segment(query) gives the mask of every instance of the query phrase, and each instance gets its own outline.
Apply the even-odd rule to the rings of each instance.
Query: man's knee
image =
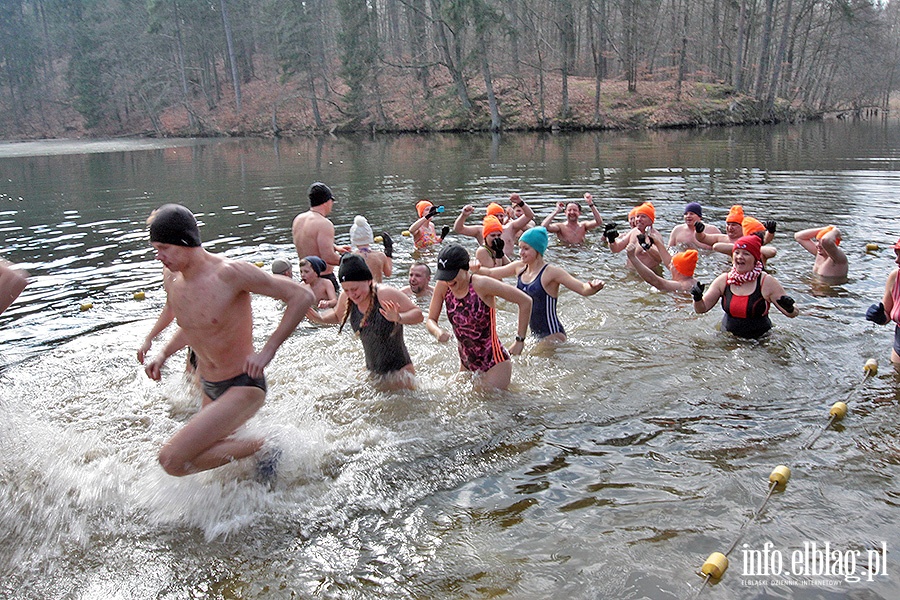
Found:
[[[165,472],[170,475],[178,477],[182,477],[194,473],[190,466],[190,462],[186,457],[182,456],[175,452],[168,446],[164,446],[161,450],[158,457],[159,462]]]

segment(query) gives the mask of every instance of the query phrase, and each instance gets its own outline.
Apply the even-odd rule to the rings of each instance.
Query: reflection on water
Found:
[[[864,306],[880,298],[892,261],[889,251],[864,252],[867,241],[889,246],[898,236],[895,199],[900,141],[894,122],[812,123],[794,127],[564,136],[523,135],[261,140],[122,146],[94,153],[0,153],[2,254],[31,272],[32,284],[0,321],[0,533],[0,597],[34,598],[171,597],[480,598],[692,598],[703,581],[694,574],[707,556],[741,538],[726,577],[700,597],[896,598],[900,573],[889,553],[888,575],[855,583],[786,585],[783,578],[743,576],[741,552],[771,543],[787,555],[809,541],[863,551],[898,539],[899,374],[887,364],[892,331],[863,321]],[[196,410],[197,394],[182,376],[183,355],[171,358],[161,384],[147,380],[133,355],[164,302],[160,271],[147,242],[144,222],[152,207],[179,200],[198,212],[206,248],[242,260],[263,262],[291,255],[290,219],[306,207],[305,188],[313,180],[326,180],[338,195],[332,219],[343,243],[355,214],[365,214],[374,229],[395,233],[395,285],[402,285],[414,258],[411,240],[398,234],[414,220],[414,201],[425,196],[448,208],[440,224],[449,224],[466,202],[481,206],[517,190],[543,218],[559,200],[592,192],[604,217],[620,221],[637,201],[653,200],[660,231],[669,232],[689,199],[703,203],[706,220],[719,225],[733,202],[755,216],[780,222],[773,270],[803,311],[794,321],[775,314],[773,334],[760,341],[742,341],[717,332],[720,310],[695,316],[688,298],[657,292],[623,269],[624,256],[611,254],[595,237],[579,250],[551,245],[546,257],[581,278],[601,277],[607,286],[590,299],[563,291],[559,311],[570,340],[561,346],[530,346],[516,361],[510,392],[486,393],[458,374],[455,346],[436,344],[421,326],[405,329],[420,385],[416,391],[382,392],[367,386],[361,344],[349,333],[303,323],[266,371],[270,389],[266,404],[244,435],[262,434],[285,451],[274,491],[254,483],[248,461],[180,480],[165,475],[155,461],[160,445]],[[792,241],[793,231],[828,222],[840,223],[851,267],[847,281],[833,286],[811,277],[812,256]],[[742,528],[767,493],[767,476],[780,463],[795,473],[752,527]],[[264,298],[254,302],[257,338],[263,340],[278,322],[279,304]],[[847,400],[851,413],[805,452],[800,447],[827,422],[828,407]],[[726,257],[703,254],[697,272],[706,283],[727,267]],[[513,332],[515,313],[501,305],[498,328],[505,340]],[[862,384],[862,366],[869,356],[880,359],[881,373]]]

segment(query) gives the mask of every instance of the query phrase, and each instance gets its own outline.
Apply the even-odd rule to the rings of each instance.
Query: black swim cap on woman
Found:
[[[373,276],[363,257],[359,255],[347,253],[343,256],[340,263],[338,278],[340,282],[369,281],[373,279]]]
[[[150,225],[150,241],[154,242],[189,247],[199,247],[201,243],[199,229],[195,218],[192,212],[184,206],[177,204],[166,204],[157,209],[151,216]]]

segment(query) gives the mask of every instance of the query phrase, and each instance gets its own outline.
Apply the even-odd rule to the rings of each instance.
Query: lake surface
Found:
[[[900,598],[900,392],[900,376],[889,363],[892,329],[864,321],[865,307],[880,298],[894,259],[888,247],[899,237],[900,123],[891,120],[810,122],[794,126],[627,133],[456,135],[258,140],[64,141],[0,144],[0,255],[30,271],[31,284],[0,321],[0,598],[650,598]],[[667,235],[690,200],[703,204],[705,221],[721,226],[731,204],[742,203],[748,214],[779,223],[770,270],[796,300],[802,315],[792,321],[775,312],[773,331],[762,341],[741,341],[717,330],[721,309],[695,316],[689,297],[658,293],[624,269],[625,255],[611,254],[596,231],[580,249],[551,244],[546,258],[582,279],[603,278],[607,288],[589,299],[564,290],[558,306],[570,341],[550,348],[528,342],[508,392],[480,392],[459,370],[455,345],[438,345],[421,326],[405,328],[420,387],[412,392],[375,392],[366,382],[361,344],[349,333],[303,323],[268,366],[268,402],[247,428],[264,434],[285,451],[274,491],[254,482],[250,460],[179,480],[164,474],[155,458],[160,447],[196,410],[200,400],[182,374],[183,354],[170,358],[160,384],[147,379],[134,354],[164,303],[159,262],[154,261],[144,222],[152,209],[166,202],[182,202],[197,214],[207,250],[269,266],[276,257],[293,258],[290,221],[307,208],[306,189],[313,180],[327,181],[338,197],[331,218],[343,243],[356,213],[396,239],[394,285],[403,286],[414,258],[411,239],[400,235],[415,220],[414,203],[424,197],[447,208],[435,222],[450,225],[463,205],[503,202],[516,190],[543,219],[557,202],[592,193],[604,218],[622,223],[632,206],[650,199],[657,208],[656,226]],[[838,223],[851,266],[848,282],[829,286],[811,276],[812,257],[792,240],[795,230]],[[281,316],[277,301],[254,299],[256,335],[261,344]],[[708,587],[696,573],[710,553],[730,550],[731,568]],[[728,267],[727,256],[703,253],[696,272],[707,283]],[[783,463],[794,471],[787,488],[775,491],[759,515],[772,469]],[[805,450],[838,399],[850,404],[848,416]],[[497,329],[508,344],[514,334],[514,312],[502,304]],[[872,357],[882,365],[877,376],[864,381],[863,364]],[[824,573],[814,559],[827,541],[831,558]],[[872,577],[864,569],[888,552]]]

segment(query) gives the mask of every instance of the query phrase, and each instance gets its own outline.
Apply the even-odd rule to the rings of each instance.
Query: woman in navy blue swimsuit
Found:
[[[557,316],[557,303],[560,285],[564,286],[583,296],[593,295],[603,288],[604,282],[598,279],[582,282],[571,275],[562,268],[546,263],[543,257],[548,245],[548,231],[543,227],[534,227],[523,233],[519,240],[519,260],[501,267],[489,268],[479,267],[477,272],[497,279],[517,274],[517,287],[532,298],[532,308],[529,326],[533,335],[538,338],[549,341],[566,341],[566,333]]]
[[[691,291],[693,297],[695,313],[705,313],[720,301],[725,313],[722,322],[722,329],[740,337],[749,338],[759,338],[772,327],[768,314],[770,305],[774,304],[782,313],[791,318],[796,317],[799,313],[793,299],[785,294],[783,286],[772,276],[764,273],[761,252],[762,240],[758,235],[752,234],[740,238],[735,242],[732,257],[732,269],[716,278],[704,295],[702,283],[696,283]]]

